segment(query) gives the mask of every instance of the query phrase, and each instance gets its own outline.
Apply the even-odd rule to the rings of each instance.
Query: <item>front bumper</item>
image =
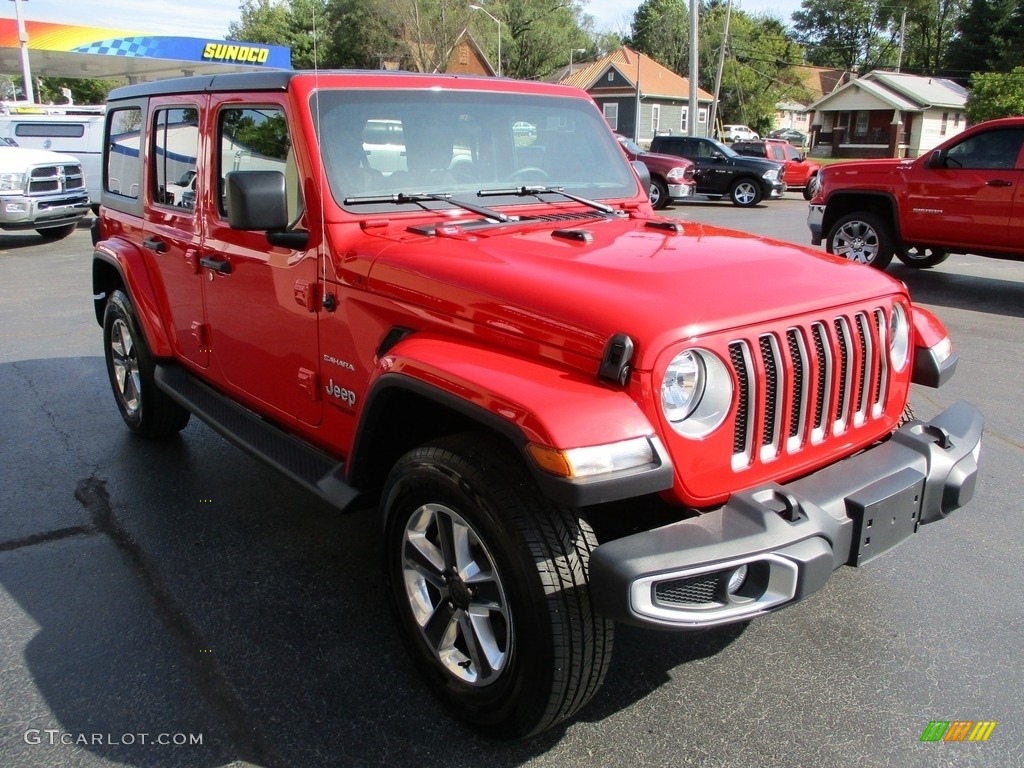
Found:
[[[69,197],[65,196],[57,198],[32,197],[21,195],[0,196],[0,229],[19,230],[53,227],[76,223],[90,211],[90,200],[86,194]]]
[[[888,551],[916,532],[919,526],[939,520],[970,501],[974,491],[984,418],[973,406],[960,401],[926,424],[915,420],[902,427],[887,441],[786,485],[769,484],[734,494],[722,508],[698,517],[604,543],[593,552],[590,564],[590,586],[596,610],[607,618],[626,623],[666,629],[696,629],[742,621],[790,605],[823,587],[833,570],[845,564],[859,566]]]
[[[821,245],[823,238],[822,227],[825,209],[825,206],[811,204],[809,208],[807,223],[811,233],[811,241],[813,245]]]
[[[691,197],[694,193],[694,184],[668,184],[667,187],[669,199],[674,200]]]
[[[764,192],[763,196],[770,199],[777,199],[782,198],[788,187],[782,179],[774,181],[763,180],[763,184]]]

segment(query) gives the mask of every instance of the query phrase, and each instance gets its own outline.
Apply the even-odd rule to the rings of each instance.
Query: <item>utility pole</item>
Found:
[[[895,70],[898,74],[901,70],[902,60],[904,49],[905,25],[906,27],[907,8],[903,9],[900,32],[900,39],[898,53],[898,62]]]
[[[720,90],[728,41],[731,15],[732,0],[728,0],[722,42],[720,51],[714,91],[714,97],[709,116],[709,135],[713,135],[717,127],[717,122]]]
[[[698,95],[698,22],[699,0],[690,0],[690,22],[689,35],[690,45],[689,68],[689,99],[687,129],[687,135],[696,136],[697,132],[699,106]]]

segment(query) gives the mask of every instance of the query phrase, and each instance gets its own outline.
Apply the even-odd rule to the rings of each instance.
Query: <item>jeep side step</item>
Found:
[[[345,480],[344,464],[292,436],[217,392],[193,376],[180,366],[173,364],[157,364],[154,376],[157,386],[169,396],[200,418],[225,438],[279,470],[340,510],[344,509],[359,497],[360,493]]]

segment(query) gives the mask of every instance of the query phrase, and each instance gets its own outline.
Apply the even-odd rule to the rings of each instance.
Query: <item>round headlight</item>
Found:
[[[707,350],[691,349],[677,354],[668,366],[662,379],[661,392],[662,409],[666,418],[675,430],[686,437],[699,438],[706,436],[724,421],[732,400],[732,380],[724,363],[715,355]]]
[[[890,334],[889,347],[890,358],[893,368],[897,371],[902,370],[909,360],[910,352],[910,330],[909,319],[905,310],[901,304],[894,304],[890,318]]]
[[[665,414],[670,422],[678,423],[691,415],[703,396],[705,384],[705,366],[701,357],[695,351],[686,351],[675,357],[666,371],[662,387],[662,403]]]

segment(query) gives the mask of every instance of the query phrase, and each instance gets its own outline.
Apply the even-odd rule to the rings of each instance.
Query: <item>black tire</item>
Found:
[[[826,248],[828,252],[855,262],[862,263],[883,270],[888,266],[894,256],[894,238],[888,224],[879,215],[869,212],[853,212],[840,217],[831,228],[826,239]]]
[[[116,402],[124,422],[133,433],[148,437],[159,437],[178,433],[188,424],[190,413],[157,388],[153,377],[155,366],[130,299],[123,291],[115,290],[108,300],[104,311],[103,342],[108,376]]]
[[[68,224],[56,227],[36,229],[37,233],[47,240],[56,240],[63,239],[71,235],[77,228],[77,224]]]
[[[755,179],[747,178],[740,178],[733,182],[729,195],[733,204],[740,207],[752,207],[761,202],[762,196],[762,191],[760,185]]]
[[[910,267],[921,269],[925,269],[933,267],[946,261],[950,255],[949,250],[927,248],[929,247],[908,246],[896,253],[897,258],[904,264]]]
[[[662,180],[652,177],[649,192],[649,198],[653,208],[656,210],[661,210],[667,207],[670,202],[667,185]]]
[[[803,196],[805,200],[809,201],[813,198],[816,191],[818,182],[817,176],[816,174],[808,179],[803,190]]]
[[[485,436],[469,434],[446,438],[408,452],[392,469],[381,497],[385,526],[383,553],[388,592],[408,649],[432,690],[455,715],[482,732],[499,738],[518,738],[538,733],[573,715],[593,697],[607,672],[613,644],[613,624],[593,613],[587,583],[589,556],[596,543],[592,529],[572,510],[552,504],[542,497],[517,458],[501,442]],[[461,578],[467,570],[477,574],[472,580]]]

